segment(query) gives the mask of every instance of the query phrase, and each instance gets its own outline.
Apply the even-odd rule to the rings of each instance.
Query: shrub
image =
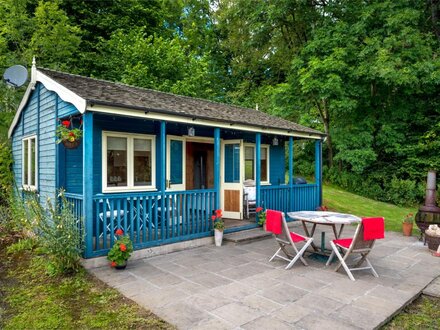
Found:
[[[0,145],[0,201],[0,205],[6,205],[7,203],[8,197],[11,192],[13,184],[13,180],[12,165],[13,161],[11,148],[9,143],[5,142],[1,142]]]
[[[84,236],[82,219],[77,219],[74,214],[72,206],[65,197],[62,190],[59,195],[60,201],[53,203],[49,198],[47,201],[47,210],[46,212],[36,198],[32,199],[28,202],[29,207],[34,217],[35,229],[38,235],[38,240],[45,253],[49,255],[48,271],[50,275],[67,274],[75,272],[80,269],[80,259],[83,249]]]
[[[27,234],[31,232],[32,226],[31,221],[32,217],[27,210],[25,204],[18,191],[18,190],[11,189],[5,197],[6,203],[0,206],[0,221],[4,228],[5,234],[13,234],[22,233]]]
[[[418,199],[418,195],[417,186],[416,182],[412,180],[406,180],[398,179],[397,177],[393,177],[391,180],[387,190],[387,194],[386,196],[389,201],[394,204],[399,205],[412,204],[416,204]]]
[[[388,202],[398,205],[413,205],[418,203],[423,199],[424,191],[424,183],[418,183],[414,180],[405,179],[401,179],[395,176],[388,176],[385,172],[377,171],[362,175],[346,171],[340,171],[335,167],[324,172],[324,179],[348,191],[370,198],[381,201]]]

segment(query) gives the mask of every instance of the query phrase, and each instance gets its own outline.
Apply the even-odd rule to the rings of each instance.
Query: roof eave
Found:
[[[184,113],[176,113],[176,112],[164,109],[149,108],[149,107],[120,104],[117,104],[113,102],[108,102],[97,100],[87,100],[87,105],[86,109],[92,111],[96,111],[98,106],[104,106],[98,112],[113,114],[119,109],[142,111],[145,115],[141,117],[146,117],[150,114],[155,113],[155,114],[182,117],[190,120],[196,124],[201,124],[202,121],[208,121],[226,125],[232,129],[239,126],[245,126],[249,127],[251,131],[257,131],[263,133],[268,133],[273,130],[263,125],[250,125],[246,122],[231,121],[223,120],[202,116],[192,115]],[[326,135],[320,132],[310,132],[295,130],[296,129],[274,128],[278,133],[272,133],[288,136],[292,136],[317,139],[323,139]],[[188,121],[182,120],[181,123],[188,123]],[[261,129],[259,130],[255,130],[255,126]],[[120,112],[115,114],[121,114]]]

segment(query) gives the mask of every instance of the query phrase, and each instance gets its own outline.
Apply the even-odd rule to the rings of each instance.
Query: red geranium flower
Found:
[[[217,217],[216,215],[212,215],[211,217],[212,221],[214,221],[218,218]]]
[[[64,120],[63,122],[62,120],[62,125],[66,127],[67,129],[70,125],[70,121],[68,120]]]
[[[122,236],[124,234],[123,230],[119,228],[119,229],[116,230],[115,233],[117,236]]]
[[[218,218],[222,217],[222,211],[223,210],[219,209],[215,211],[216,215]]]
[[[118,264],[114,261],[111,262],[111,267],[114,267]]]
[[[263,209],[262,207],[257,207],[256,210],[257,213],[261,212]]]
[[[120,246],[120,250],[124,252],[124,250],[125,252],[127,248],[125,244],[121,243]]]

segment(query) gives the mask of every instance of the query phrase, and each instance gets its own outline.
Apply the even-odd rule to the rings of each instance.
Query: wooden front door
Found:
[[[222,180],[221,195],[221,203],[224,217],[234,219],[243,219],[242,209],[243,211],[243,181],[242,177],[243,151],[243,144],[241,140],[229,140],[227,141],[223,141],[222,146],[222,161],[221,176]]]

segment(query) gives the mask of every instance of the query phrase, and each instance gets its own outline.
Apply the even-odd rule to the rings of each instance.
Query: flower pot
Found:
[[[403,222],[402,225],[402,229],[404,237],[405,236],[411,236],[413,227],[413,223],[407,223]]]
[[[223,234],[223,230],[214,229],[214,233],[215,243],[216,246],[221,246],[222,244]]]
[[[120,265],[116,265],[115,268],[115,269],[120,270],[122,270],[126,268],[127,264],[127,262],[123,263],[125,264]]]
[[[264,223],[262,227],[264,231],[267,231],[266,227],[266,223]]]
[[[428,249],[432,252],[436,252],[440,244],[440,236],[435,236],[428,234],[425,231],[425,236],[426,242],[428,245]]]
[[[80,144],[80,140],[75,140],[72,142],[71,142],[67,140],[63,140],[62,142],[65,148],[68,149],[73,149],[77,148]]]

